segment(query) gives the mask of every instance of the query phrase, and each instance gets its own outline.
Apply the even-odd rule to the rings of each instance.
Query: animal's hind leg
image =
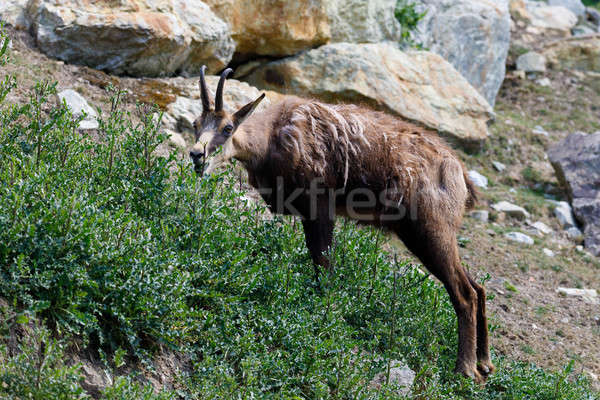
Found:
[[[486,313],[486,295],[484,287],[477,283],[473,278],[469,277],[470,282],[477,293],[477,348],[476,352],[477,356],[477,367],[479,372],[484,376],[491,374],[495,369],[490,358],[488,332],[488,325]]]
[[[477,339],[477,293],[471,284],[468,276],[461,264],[459,259],[457,242],[452,229],[443,229],[443,224],[437,224],[436,228],[429,229],[415,224],[408,230],[399,229],[398,234],[407,246],[423,263],[428,270],[442,282],[448,293],[456,313],[458,322],[458,352],[455,371],[472,378],[477,382],[483,383],[485,379],[477,369],[476,343]]]

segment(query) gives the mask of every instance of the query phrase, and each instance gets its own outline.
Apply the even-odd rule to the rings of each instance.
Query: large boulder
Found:
[[[568,9],[572,12],[579,17],[584,15],[586,11],[586,7],[581,0],[548,0],[548,4],[551,6],[562,6]]]
[[[337,43],[323,46],[292,57],[270,63],[256,70],[247,77],[248,82],[258,87],[293,94],[316,97],[329,102],[343,101],[363,103],[417,122],[448,136],[467,146],[478,146],[488,136],[487,123],[493,116],[493,111],[487,102],[450,64],[437,54],[425,51],[401,51],[388,44],[359,44]]]
[[[579,36],[555,41],[546,46],[543,53],[548,60],[552,68],[574,70],[572,69],[600,72],[600,34],[592,34],[594,35]]]
[[[2,0],[0,3],[0,22],[1,22],[14,27],[18,29],[29,29],[29,23],[25,15],[25,10],[28,0]]]
[[[585,134],[580,132],[569,135],[567,138],[551,147],[548,152],[549,158],[556,172],[559,181],[566,187],[568,196],[572,203],[575,216],[584,225],[585,245],[594,255],[600,255],[600,131],[593,134]]]
[[[270,55],[274,56],[293,55],[302,50],[316,47],[329,42],[378,42],[387,40],[396,41],[400,39],[402,29],[394,16],[395,0],[257,0],[253,1],[241,0],[206,0],[212,10],[229,24],[234,39],[237,45],[236,52],[248,55]]]
[[[544,34],[546,33],[566,37],[571,36],[571,29],[577,24],[578,18],[572,11],[562,6],[554,6],[548,5],[542,2],[530,1],[526,1],[527,15],[525,19],[529,21],[532,33]]]
[[[426,12],[425,16],[419,23],[413,38],[426,48],[440,55],[451,63],[486,99],[492,106],[505,75],[505,64],[510,42],[510,17],[508,5],[508,0],[417,0],[418,9]]]
[[[28,13],[38,45],[47,54],[65,61],[85,65],[114,73],[136,76],[165,76],[180,72],[194,74],[198,72],[202,64],[207,64],[209,71],[217,71],[227,65],[233,55],[234,47],[227,24],[214,15],[208,6],[200,1],[194,2],[193,6],[186,0],[157,0],[152,2],[131,0],[121,0],[117,8],[106,2],[91,2],[84,0],[31,0],[28,7]]]

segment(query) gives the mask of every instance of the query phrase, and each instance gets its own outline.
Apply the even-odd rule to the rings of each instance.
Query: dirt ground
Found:
[[[497,100],[495,108],[497,115],[496,122],[490,127],[491,137],[483,150],[476,154],[460,153],[469,169],[475,169],[489,179],[489,188],[482,191],[482,200],[477,208],[489,210],[492,203],[501,200],[513,202],[526,208],[531,214],[531,222],[542,221],[552,228],[553,232],[542,237],[529,232],[526,223],[490,212],[490,221],[485,223],[466,216],[460,236],[462,258],[472,274],[483,280],[489,274],[486,285],[489,297],[488,312],[493,330],[491,340],[495,353],[552,369],[560,369],[571,360],[575,360],[575,370],[587,373],[592,377],[600,375],[600,305],[585,304],[581,299],[562,297],[555,291],[558,286],[587,288],[600,290],[600,260],[576,249],[576,244],[567,239],[552,212],[552,205],[546,198],[565,199],[545,154],[546,148],[575,131],[595,132],[600,129],[600,79],[598,75],[575,72],[550,71],[544,75],[551,80],[551,87],[541,87],[532,80],[519,78],[509,70]],[[8,31],[13,40],[12,62],[3,68],[0,78],[6,73],[15,73],[20,86],[8,97],[7,102],[19,102],[28,96],[35,82],[41,79],[58,82],[58,90],[70,88],[77,90],[91,103],[106,112],[109,106],[106,88],[109,83],[129,91],[128,101],[139,100],[156,102],[163,106],[174,100],[174,91],[154,80],[112,77],[100,72],[50,59],[37,51],[28,33]],[[511,230],[521,231],[535,238],[535,245],[514,244],[502,235]],[[491,161],[500,161],[508,167],[500,173],[493,168]],[[537,124],[549,133],[548,137],[531,133]],[[552,258],[543,254],[543,247],[556,253]],[[408,256],[400,245],[397,251]],[[594,386],[600,388],[597,378]],[[509,67],[515,59],[511,56]]]

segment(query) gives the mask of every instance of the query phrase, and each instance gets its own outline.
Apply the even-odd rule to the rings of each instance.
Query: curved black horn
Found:
[[[205,80],[205,73],[206,67],[204,64],[201,68],[200,73],[199,87],[200,91],[203,108],[204,111],[206,112],[210,110],[210,100],[208,91]]]
[[[221,111],[223,107],[223,89],[225,80],[229,74],[234,71],[230,68],[226,68],[222,73],[219,80],[215,97],[215,111]]]

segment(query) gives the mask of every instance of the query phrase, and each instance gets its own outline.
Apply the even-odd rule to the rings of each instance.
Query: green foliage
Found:
[[[497,359],[499,370],[485,389],[453,374],[457,340],[455,316],[444,289],[410,265],[395,260],[380,249],[380,232],[347,223],[337,226],[330,257],[335,273],[324,274],[318,287],[312,279],[312,267],[299,222],[286,217],[268,217],[262,204],[245,200],[229,172],[200,181],[188,164],[161,145],[165,138],[157,128],[152,109],[139,106],[137,115],[126,114],[120,105],[121,92],[113,91],[111,113],[102,116],[97,137],[78,131],[78,123],[64,106],[50,104],[56,85],[39,82],[24,105],[0,103],[0,294],[18,313],[10,318],[11,324],[26,324],[39,317],[60,337],[76,337],[92,350],[97,350],[117,368],[132,357],[149,364],[158,345],[186,356],[188,366],[178,373],[181,395],[190,398],[331,398],[346,399],[397,398],[388,386],[376,393],[367,383],[393,359],[404,359],[417,373],[414,391],[421,398],[592,399],[587,383],[569,369],[557,374]],[[79,368],[63,364],[64,348],[45,333],[36,343],[23,342],[18,355],[9,355],[5,345],[0,350],[3,398],[83,398]],[[102,393],[108,399],[173,399],[173,392],[154,393],[131,377],[115,377],[114,384]]]
[[[415,45],[412,39],[411,33],[417,26],[420,20],[426,15],[426,11],[420,12],[417,11],[415,3],[410,0],[398,0],[395,9],[395,17],[401,25],[402,33],[402,41],[411,45]]]
[[[77,366],[65,366],[63,359],[63,344],[50,337],[48,331],[43,328],[36,328],[23,338],[16,355],[10,356],[6,345],[0,344],[0,398],[10,400],[24,399],[41,400],[53,399],[60,400],[89,398],[79,384],[81,379]]]

